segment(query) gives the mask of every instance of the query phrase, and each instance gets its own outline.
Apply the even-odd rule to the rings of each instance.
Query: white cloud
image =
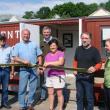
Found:
[[[40,8],[44,6],[47,6],[51,8],[57,4],[62,4],[66,2],[70,2],[70,1],[75,3],[78,2],[83,2],[88,3],[88,0],[43,0],[42,3],[29,3],[27,2],[23,4],[24,3],[16,2],[17,3],[13,2],[14,3],[10,2],[6,3],[8,2],[0,2],[0,8],[1,6],[0,10],[0,14],[10,14],[23,15],[25,11],[38,11],[39,9]],[[99,3],[99,0],[89,0],[89,3],[93,3],[94,2]],[[107,0],[100,0],[100,2],[105,2],[109,0]]]
[[[8,3],[4,2],[0,3],[0,8],[1,6],[0,10],[0,14],[15,14],[20,15],[24,14],[25,11],[38,11],[39,9],[40,8],[44,6],[49,6],[51,9],[55,4],[59,4],[63,3],[59,1],[60,2],[52,2],[46,1],[48,2],[38,3],[33,3],[35,4],[31,3],[25,3],[25,4],[17,2],[15,3]]]

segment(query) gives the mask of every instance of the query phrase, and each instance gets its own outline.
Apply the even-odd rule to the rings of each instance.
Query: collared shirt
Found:
[[[41,55],[42,53],[42,52],[39,47],[37,47],[36,43],[35,43],[31,41],[30,41],[27,43],[21,42],[15,45],[13,55],[12,54],[13,57],[16,56],[24,60],[26,60],[30,62],[32,64],[36,64],[37,62],[37,56]]]
[[[6,46],[0,48],[0,64],[9,64],[11,60],[11,47],[8,46],[8,45],[4,45]]]
[[[44,42],[48,43],[48,42],[52,40],[53,37],[51,35],[48,40],[44,38]]]

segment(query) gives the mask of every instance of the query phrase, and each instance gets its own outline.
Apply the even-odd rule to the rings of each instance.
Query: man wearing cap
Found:
[[[1,103],[1,107],[0,108],[4,107],[5,108],[10,109],[11,107],[8,103],[8,87],[10,75],[10,69],[11,68],[7,67],[0,66],[0,83],[2,87],[2,94]],[[6,38],[5,34],[0,34],[0,64],[9,64],[11,61],[11,47],[9,47],[6,43]]]

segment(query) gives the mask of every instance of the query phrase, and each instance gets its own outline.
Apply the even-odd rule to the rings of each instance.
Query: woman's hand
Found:
[[[43,66],[46,67],[51,65],[51,63],[50,62],[46,62],[46,64],[45,62]]]

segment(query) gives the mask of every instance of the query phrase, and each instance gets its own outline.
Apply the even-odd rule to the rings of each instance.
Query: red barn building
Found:
[[[20,23],[25,23],[29,24],[38,25],[40,26],[40,33],[39,33],[41,36],[43,26],[47,25],[51,27],[52,29],[52,35],[56,37],[61,40],[66,48],[65,57],[66,61],[65,66],[70,67],[72,67],[72,61],[74,57],[75,48],[79,45],[81,44],[80,38],[80,34],[83,32],[91,32],[93,36],[93,42],[92,42],[95,47],[98,48],[101,54],[102,58],[106,57],[105,56],[104,47],[104,42],[106,38],[110,37],[110,16],[91,16],[87,17],[76,18],[64,19],[59,19],[41,20],[37,20],[39,19],[33,20],[29,20],[13,22],[1,22],[0,25],[0,31],[1,33],[4,32],[6,33],[8,40],[8,44],[12,46],[16,44],[16,43],[20,41]],[[71,70],[69,73],[72,73]],[[68,73],[68,71],[66,72]]]

